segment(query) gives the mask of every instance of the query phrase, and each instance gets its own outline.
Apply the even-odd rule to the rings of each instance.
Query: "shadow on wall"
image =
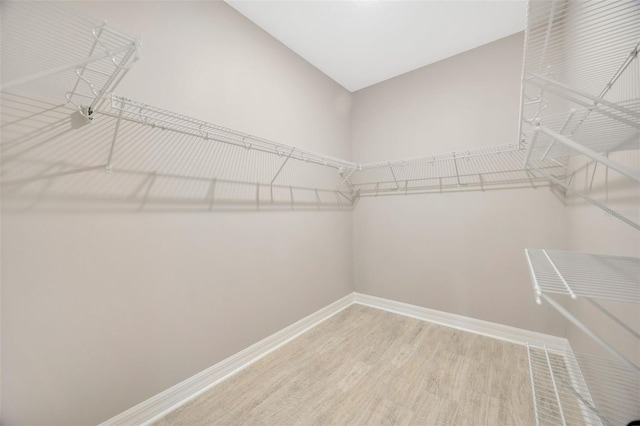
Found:
[[[611,212],[601,211],[602,216],[616,220],[622,218],[640,225],[640,187],[635,181],[612,170],[601,164],[583,156],[574,156],[570,165],[572,173],[568,178],[567,183],[572,190],[580,191],[611,210]],[[640,151],[636,150],[609,152],[607,157],[625,167],[632,170],[640,170]],[[575,209],[579,208],[592,209],[598,209],[571,191],[566,195],[566,205]],[[636,142],[640,142],[640,132],[635,135]]]
[[[93,123],[86,123],[77,111],[71,107],[19,95],[2,93],[1,149],[3,210],[8,212],[41,211],[70,212],[88,211],[161,212],[177,211],[186,212],[302,210],[351,210],[357,201],[336,170],[293,159],[289,161],[279,156],[129,122],[122,122],[113,149],[111,174],[105,171],[114,138],[115,117],[97,114]]]

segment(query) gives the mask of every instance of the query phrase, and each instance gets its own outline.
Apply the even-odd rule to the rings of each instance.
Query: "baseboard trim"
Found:
[[[569,344],[568,339],[509,326],[431,309],[405,303],[359,293],[354,293],[354,303],[376,308],[453,328],[523,345],[530,343],[566,350]]]
[[[358,304],[371,307],[453,328],[523,345],[530,343],[565,350],[571,350],[567,339],[440,311],[359,293],[352,293],[289,326],[230,357],[104,422],[99,426],[145,425],[157,420],[201,394],[217,384],[260,359],[298,336],[353,304]]]
[[[288,342],[354,303],[354,293],[348,295],[262,340],[203,371],[183,381],[139,404],[104,422],[100,426],[140,425],[147,424],[157,420],[239,371],[245,368]]]

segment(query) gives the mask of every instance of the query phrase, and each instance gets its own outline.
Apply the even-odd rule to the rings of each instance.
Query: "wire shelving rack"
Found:
[[[597,164],[613,171],[620,177],[636,183],[640,183],[640,169],[631,167],[610,154],[623,151],[640,150],[640,67],[638,56],[640,45],[640,5],[636,0],[589,2],[567,0],[531,0],[529,4],[525,40],[525,57],[523,66],[519,141],[528,150],[523,162],[527,168],[536,169],[536,161],[554,158],[578,157],[594,164],[594,174]],[[550,181],[567,191],[611,213],[606,204],[597,200],[586,191],[576,188],[572,181],[573,173],[563,177],[547,172]],[[621,215],[614,215],[639,230],[640,224]]]
[[[587,384],[581,383],[576,387],[573,377],[585,368],[582,362],[570,358],[567,352],[559,361],[557,356],[550,358],[546,348],[529,349],[532,386],[538,424],[583,424],[574,420],[581,419],[587,424],[626,424],[632,420],[640,418],[640,404],[637,398],[640,381],[640,367],[623,355],[603,338],[594,332],[582,321],[570,312],[569,308],[556,300],[557,294],[585,300],[609,318],[613,324],[627,331],[632,338],[640,342],[640,334],[605,307],[597,300],[606,300],[640,305],[640,259],[636,258],[555,250],[527,249],[526,254],[537,303],[547,302],[565,317],[612,355],[613,361],[592,361],[596,358],[585,358],[591,377]],[[597,391],[599,398],[590,399]]]
[[[2,2],[2,75],[1,92],[46,94],[49,98],[59,99],[63,97],[89,120],[93,119],[93,113],[108,93],[115,89],[139,56],[140,43],[138,38],[130,36],[108,25],[106,21],[100,22],[58,2]]]
[[[526,151],[516,145],[507,144],[470,149],[411,159],[362,164],[351,174],[349,181],[360,196],[370,196],[455,191],[474,189],[484,190],[494,187],[516,187],[524,185],[536,187],[536,183],[548,181],[540,170],[562,176],[568,172],[564,162],[554,159],[536,161],[536,170],[528,170],[521,165]]]
[[[528,344],[527,348],[530,368],[530,375],[537,425],[626,425],[632,420],[640,417],[640,408],[636,397],[640,394],[640,373],[616,361],[560,349]]]

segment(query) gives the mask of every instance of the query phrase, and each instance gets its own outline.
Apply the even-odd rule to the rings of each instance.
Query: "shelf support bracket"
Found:
[[[631,334],[637,339],[640,340],[640,334],[634,330],[604,307],[591,298],[585,298],[587,301],[609,318]]]
[[[594,160],[640,183],[640,174],[619,164],[600,154],[554,131],[541,125],[539,130],[561,143],[585,156],[589,157]]]
[[[531,142],[527,146],[525,157],[523,164],[523,167],[527,169],[528,165],[534,145],[535,145],[539,133],[540,127],[536,124],[532,138]]]
[[[559,133],[562,134],[564,133],[568,125],[571,121],[573,117],[575,114],[575,109],[572,109],[561,129]],[[543,154],[541,158],[543,162],[546,158],[551,149],[554,145],[556,141],[554,138],[553,140],[549,145]]]
[[[113,137],[109,152],[107,161],[105,167],[105,172],[111,175],[112,171],[112,161],[114,149],[118,134],[122,116],[123,112],[123,109],[120,109],[118,115],[116,123]]]
[[[396,190],[400,189],[400,186],[398,182],[392,166],[390,161],[389,164],[389,168],[393,178],[396,185]]]
[[[569,185],[551,176],[546,177],[553,183],[564,188],[568,192],[574,193],[580,197],[584,200],[598,207],[606,212],[613,217],[617,218],[621,220],[636,229],[640,230],[640,224],[628,219],[619,213],[611,209],[605,205],[595,200],[588,195],[581,191],[576,189]]]
[[[570,313],[561,305],[543,292],[541,296],[571,322],[610,353],[613,356],[632,369],[632,370],[640,372],[640,368],[631,361],[625,357],[600,337],[592,331]]]
[[[357,167],[354,167],[343,179],[340,184],[341,185],[347,183],[347,185],[351,186],[350,184],[350,180],[349,180],[352,175],[357,169]]]
[[[453,160],[456,176],[458,185],[463,185],[461,182],[458,167],[455,153],[453,153]]]
[[[271,185],[273,185],[274,182],[286,164],[295,150],[295,147],[293,147],[289,153],[271,181]]]
[[[211,182],[209,190],[208,199],[209,197],[209,210],[212,210],[212,208],[215,202],[215,192],[217,181],[218,180],[214,178]]]

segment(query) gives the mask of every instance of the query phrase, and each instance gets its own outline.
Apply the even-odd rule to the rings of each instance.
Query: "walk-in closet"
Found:
[[[0,5],[0,425],[506,425],[582,425],[627,426],[640,425],[640,3],[636,0],[188,1],[3,1]]]

